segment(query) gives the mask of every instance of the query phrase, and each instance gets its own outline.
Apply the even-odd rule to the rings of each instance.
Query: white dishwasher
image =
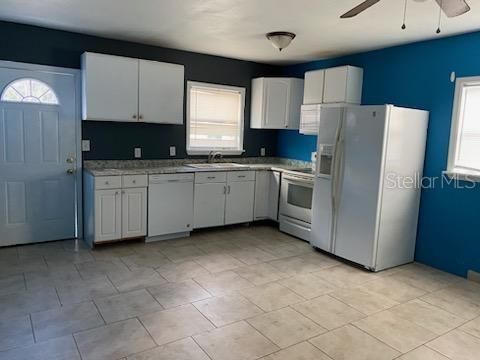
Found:
[[[194,173],[187,173],[185,174],[162,174],[149,176],[148,201],[148,236],[147,241],[155,241],[187,236],[193,228]]]

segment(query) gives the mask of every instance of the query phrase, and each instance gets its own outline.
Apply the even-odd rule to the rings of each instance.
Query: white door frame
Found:
[[[76,197],[75,212],[76,216],[75,223],[75,236],[79,239],[83,239],[83,190],[82,181],[83,177],[82,172],[82,167],[83,161],[81,147],[82,126],[81,117],[81,71],[77,69],[42,65],[9,61],[4,61],[0,60],[0,68],[20,70],[27,70],[41,72],[61,74],[67,74],[74,77],[75,87],[75,128],[76,136],[75,143],[76,152],[75,187]]]

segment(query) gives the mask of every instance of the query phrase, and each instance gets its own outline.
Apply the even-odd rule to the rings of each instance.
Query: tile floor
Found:
[[[331,360],[471,360],[480,359],[480,285],[419,264],[412,264],[375,274],[358,269],[312,250],[308,244],[279,232],[271,226],[257,225],[198,232],[189,238],[147,244],[133,242],[100,247],[92,251],[83,246],[75,253],[73,241],[67,241],[0,249],[0,359],[106,360],[110,359],[155,360]]]

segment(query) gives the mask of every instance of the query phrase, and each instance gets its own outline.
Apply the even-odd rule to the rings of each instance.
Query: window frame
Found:
[[[459,166],[456,164],[460,142],[460,128],[462,124],[462,116],[464,108],[464,101],[463,93],[465,88],[469,86],[480,86],[480,76],[476,76],[474,77],[467,77],[457,78],[455,84],[455,91],[451,127],[448,155],[447,169],[446,173],[451,177],[471,181],[480,181],[480,169],[470,169]]]
[[[194,81],[187,81],[187,88],[186,121],[186,151],[188,155],[207,155],[212,151],[217,151],[225,155],[240,155],[245,152],[244,147],[245,116],[246,98],[246,88],[242,87]],[[196,86],[215,89],[220,89],[239,92],[241,96],[241,107],[242,107],[240,119],[240,132],[239,147],[238,149],[226,148],[212,148],[208,149],[196,148],[190,146],[190,111],[191,89]]]
[[[51,85],[42,80],[36,78],[30,77],[21,77],[15,79],[11,81],[5,86],[1,89],[0,94],[0,101],[4,103],[17,104],[43,105],[48,106],[61,106],[60,100],[57,94]],[[34,102],[28,101],[23,100],[28,97],[20,93],[13,85],[20,82],[23,81],[29,81],[31,86],[31,82],[35,81],[45,86],[48,90],[43,93],[41,97],[37,97],[32,95],[30,96],[36,98],[39,102],[33,101]],[[5,100],[4,95],[9,88],[12,88],[18,95],[22,97],[22,101],[10,100]],[[42,97],[50,91],[54,96],[56,102],[42,102],[41,98]]]

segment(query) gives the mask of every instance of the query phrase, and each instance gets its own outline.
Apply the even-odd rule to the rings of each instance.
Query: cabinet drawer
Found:
[[[125,188],[130,188],[147,187],[147,175],[124,175],[122,178],[122,186]]]
[[[149,184],[162,183],[184,182],[193,182],[194,178],[194,174],[192,173],[185,173],[183,174],[164,174],[150,175],[149,178]]]
[[[255,171],[235,171],[233,172],[228,172],[227,178],[228,182],[250,181],[255,181]]]
[[[122,177],[120,176],[98,176],[100,177],[95,177],[95,189],[113,189],[117,188],[118,189],[122,187]]]
[[[226,182],[227,178],[227,173],[225,172],[202,172],[200,173],[196,173],[195,176],[195,183],[217,183]]]

